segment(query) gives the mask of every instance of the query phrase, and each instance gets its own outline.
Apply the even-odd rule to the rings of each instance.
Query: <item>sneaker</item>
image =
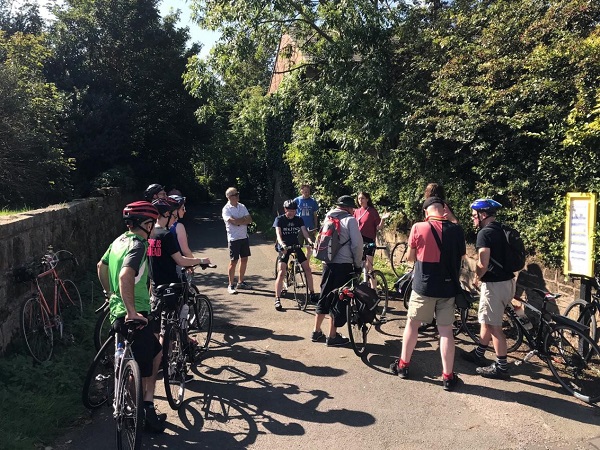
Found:
[[[147,431],[155,433],[163,433],[165,429],[166,424],[166,420],[161,421],[156,413],[154,406],[145,406],[144,409],[145,419],[144,423],[144,427]]]
[[[489,364],[489,362],[484,356],[482,357],[478,356],[476,352],[476,349],[474,349],[469,352],[467,352],[463,350],[461,353],[461,358],[466,361],[471,362],[475,364],[480,367],[481,367],[485,366]]]
[[[326,345],[329,347],[334,347],[343,346],[347,345],[350,341],[350,339],[346,337],[343,337],[341,334],[337,333],[334,337],[327,337],[326,340]]]
[[[311,341],[313,342],[317,342],[321,340],[325,336],[323,332],[320,330],[316,331],[313,331],[311,337]]]
[[[228,293],[231,294],[237,294],[237,292],[234,285],[229,285],[228,288]]]
[[[395,375],[398,376],[403,379],[407,379],[409,376],[409,368],[410,367],[406,366],[402,368],[399,367],[399,359],[395,359],[393,363],[393,364],[390,365],[390,372]]]
[[[501,379],[506,380],[510,379],[510,375],[508,370],[501,370],[496,362],[495,362],[490,365],[485,367],[480,367],[476,369],[476,372],[486,378]]]
[[[244,281],[242,282],[238,282],[236,288],[237,289],[242,289],[251,290],[252,288],[252,286],[248,283]]]
[[[454,391],[460,380],[460,379],[456,373],[453,373],[453,377],[448,379],[443,379],[443,389],[446,391]]]
[[[282,305],[279,299],[276,300],[274,305],[276,310],[281,311],[283,309],[282,306]]]
[[[319,300],[320,294],[316,293],[311,293],[309,299],[310,303],[315,304],[317,304],[318,300]]]

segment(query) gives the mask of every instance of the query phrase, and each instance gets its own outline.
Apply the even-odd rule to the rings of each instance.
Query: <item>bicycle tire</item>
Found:
[[[141,432],[143,423],[142,382],[139,367],[135,360],[128,360],[125,365],[118,383],[119,398],[123,399],[123,405],[116,405],[115,417],[116,419],[116,435],[117,449],[122,450],[139,450],[141,447],[142,436]]]
[[[404,293],[403,300],[404,307],[408,312],[410,297],[412,293],[412,284],[413,282],[412,277],[408,284]]]
[[[102,347],[104,343],[109,336],[112,328],[109,317],[110,316],[110,312],[109,308],[105,308],[97,314],[99,314],[95,324],[94,333],[93,338],[96,351],[99,351]]]
[[[407,254],[408,246],[406,242],[399,242],[395,244],[390,253],[390,259],[391,267],[395,275],[399,277],[403,274],[404,270],[400,270],[401,265],[407,262]]]
[[[347,321],[348,333],[352,348],[355,354],[360,357],[362,356],[366,349],[368,329],[368,325],[361,323],[359,314],[356,305],[353,301],[349,301],[347,307]]]
[[[187,365],[185,351],[183,339],[188,339],[178,326],[171,324],[167,324],[164,334],[163,341],[162,367],[164,384],[166,397],[171,408],[175,410],[179,409],[183,401],[185,393],[185,378],[187,374]]]
[[[376,320],[380,322],[385,321],[388,310],[389,295],[388,290],[387,282],[383,273],[378,270],[373,270],[370,276],[375,279],[376,285],[376,291],[379,299],[376,311]]]
[[[587,403],[597,403],[600,399],[600,350],[595,342],[591,340],[589,336],[567,325],[553,325],[552,329],[546,334],[544,341],[544,353],[545,359],[552,373],[564,389],[571,395]]]
[[[309,299],[309,290],[306,279],[304,271],[298,263],[293,264],[293,280],[294,298],[296,302],[298,309],[303,311],[306,310]]]
[[[198,307],[194,308],[194,304],[196,303],[196,297],[201,295],[199,289],[195,285],[191,284],[188,291],[188,303],[190,307],[189,310],[187,319],[188,321],[188,325],[189,329],[194,329],[202,322],[197,319],[198,315],[195,313],[200,310]]]
[[[503,316],[502,328],[506,339],[507,349],[507,353],[511,353],[515,351],[521,346],[523,339],[523,334],[521,328],[515,323],[518,319],[509,313],[507,308]],[[478,307],[479,303],[477,300],[465,311],[464,318],[461,313],[461,320],[463,324],[462,329],[472,342],[479,345],[481,324],[479,323],[478,314]]]
[[[58,304],[62,314],[63,320],[74,320],[83,317],[83,308],[81,296],[77,287],[73,281],[68,279],[66,279],[59,283],[58,294]]]
[[[35,360],[40,363],[46,362],[51,358],[53,350],[53,328],[51,320],[39,297],[35,296],[28,299],[23,305],[21,312],[21,328],[26,345],[30,353]]]
[[[86,374],[82,394],[82,401],[85,407],[93,410],[105,404],[114,394],[114,337],[112,334],[103,344],[101,348],[96,355]]]
[[[214,321],[212,304],[207,296],[202,294],[197,294],[190,308],[190,313],[191,315],[193,310],[193,319],[190,319],[188,332],[189,336],[196,340],[198,344],[197,350],[202,354],[208,350],[213,329],[213,319]],[[191,325],[193,321],[193,327]]]
[[[594,307],[589,303],[581,299],[576,299],[567,306],[563,314],[565,316],[588,327],[589,327],[589,335],[592,340],[597,343],[599,336],[597,332],[597,320],[595,314]]]

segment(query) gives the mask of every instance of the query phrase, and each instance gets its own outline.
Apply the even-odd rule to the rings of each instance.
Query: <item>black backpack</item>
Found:
[[[526,253],[523,241],[518,231],[508,225],[499,223],[497,224],[502,231],[505,237],[504,253],[503,264],[491,258],[490,258],[493,263],[506,272],[510,272],[511,273],[519,271],[525,267]]]

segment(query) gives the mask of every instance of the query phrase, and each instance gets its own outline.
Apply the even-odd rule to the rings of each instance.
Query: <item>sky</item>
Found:
[[[206,30],[202,30],[197,24],[191,21],[189,6],[189,1],[183,0],[162,0],[159,5],[159,9],[162,16],[166,15],[171,9],[175,10],[179,9],[181,12],[179,25],[182,27],[187,26],[189,29],[191,41],[203,44],[203,47],[200,53],[202,57],[206,56],[218,38],[218,33]],[[60,0],[31,0],[39,3],[42,16],[47,19],[51,17],[44,6],[62,2]],[[14,0],[13,5],[24,3],[24,0]]]

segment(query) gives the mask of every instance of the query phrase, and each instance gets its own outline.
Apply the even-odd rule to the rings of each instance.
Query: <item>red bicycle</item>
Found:
[[[34,270],[31,266],[17,269],[15,276],[18,281],[32,281],[32,296],[24,303],[21,313],[21,325],[26,344],[35,361],[42,362],[48,361],[52,355],[54,343],[54,334],[56,333],[60,339],[72,339],[72,334],[64,332],[65,324],[69,324],[83,315],[81,296],[74,282],[67,279],[62,279],[57,271],[58,264],[65,261],[72,261],[75,265],[79,264],[71,252],[64,250],[53,252],[51,245],[40,263]],[[49,294],[44,296],[44,291]]]

